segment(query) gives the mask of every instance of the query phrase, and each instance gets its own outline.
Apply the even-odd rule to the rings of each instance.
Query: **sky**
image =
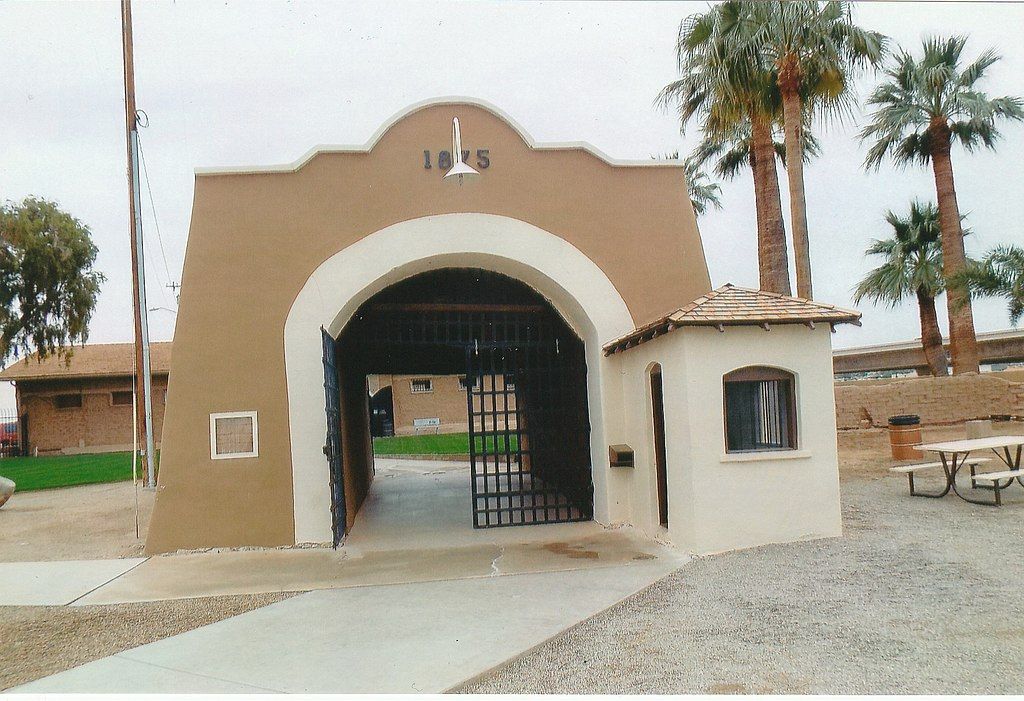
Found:
[[[186,247],[195,167],[290,163],[316,144],[364,144],[384,121],[414,102],[449,94],[481,98],[505,110],[538,142],[587,141],[614,158],[640,159],[677,150],[685,155],[700,140],[696,128],[681,134],[678,119],[652,104],[659,90],[676,77],[674,43],[680,21],[708,3],[477,3],[211,2],[137,0],[133,3],[137,100],[150,125],[140,132],[144,157],[143,206],[151,336],[160,341],[173,338],[176,301],[168,284],[179,281]],[[4,77],[4,108],[0,112],[0,199],[17,201],[29,195],[50,198],[89,226],[100,252],[97,267],[107,276],[91,327],[91,343],[132,340],[131,290],[119,2],[0,2],[0,72]],[[816,299],[851,307],[850,288],[873,265],[862,253],[872,238],[887,236],[884,211],[906,209],[911,198],[934,199],[931,171],[916,167],[865,172],[862,163],[867,147],[855,138],[866,117],[859,111],[843,123],[817,125],[823,155],[804,169]],[[967,33],[969,58],[991,45],[1003,55],[982,86],[992,95],[1024,94],[1024,42],[1020,41],[1024,4],[972,2],[879,2],[855,4],[855,20],[913,51],[925,35]],[[1009,124],[997,152],[953,152],[958,198],[971,230],[967,253],[977,255],[998,242],[1024,243],[1024,125]],[[713,284],[757,286],[756,239],[752,182],[749,171],[722,185],[723,207],[698,221]],[[863,328],[842,327],[833,339],[838,348],[919,337],[916,307],[910,302],[893,310],[863,305]],[[1009,328],[1004,302],[985,299],[974,306],[978,332]],[[858,80],[858,93],[863,98],[879,78],[869,73]],[[779,171],[785,204],[785,174]]]

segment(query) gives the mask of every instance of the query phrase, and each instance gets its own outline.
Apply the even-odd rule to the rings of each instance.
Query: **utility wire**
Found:
[[[151,187],[151,182],[149,177],[143,150],[141,136],[138,139],[139,147],[140,160],[153,215],[154,227],[156,232],[161,254],[162,260],[168,283],[173,283],[175,279],[171,276],[163,242]],[[177,306],[177,294],[173,295],[175,306]]]

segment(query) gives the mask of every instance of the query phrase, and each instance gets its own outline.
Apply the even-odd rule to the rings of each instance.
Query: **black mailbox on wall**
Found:
[[[609,445],[609,459],[611,467],[623,467],[634,468],[634,451],[629,445],[623,444]]]

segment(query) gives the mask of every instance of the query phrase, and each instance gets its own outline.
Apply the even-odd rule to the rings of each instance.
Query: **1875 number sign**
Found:
[[[437,167],[443,170],[447,170],[451,168],[453,164],[453,160],[451,151],[445,150],[437,152],[437,158],[436,163]],[[485,169],[489,167],[490,162],[489,157],[489,149],[477,149],[475,153],[476,155],[476,166],[481,169]],[[430,150],[423,150],[423,164],[425,169],[430,169],[433,167],[432,162],[432,155]],[[468,163],[472,152],[469,150],[462,150],[462,161]]]

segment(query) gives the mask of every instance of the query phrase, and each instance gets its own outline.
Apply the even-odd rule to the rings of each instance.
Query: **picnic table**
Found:
[[[952,491],[963,500],[973,503],[999,506],[1001,502],[1001,490],[1012,485],[1015,479],[1024,487],[1024,472],[1021,468],[1022,449],[1024,449],[1024,435],[1000,435],[988,437],[927,443],[916,446],[919,450],[938,454],[946,479],[945,489],[941,493],[922,495],[927,496],[942,497]],[[973,488],[991,489],[994,494],[994,501],[983,501],[961,494],[957,488],[956,481],[957,472],[966,464],[970,464],[971,484]],[[977,464],[992,459],[972,458],[971,453],[977,451],[990,451],[1008,468],[1004,471],[985,473],[976,473],[975,468]]]

